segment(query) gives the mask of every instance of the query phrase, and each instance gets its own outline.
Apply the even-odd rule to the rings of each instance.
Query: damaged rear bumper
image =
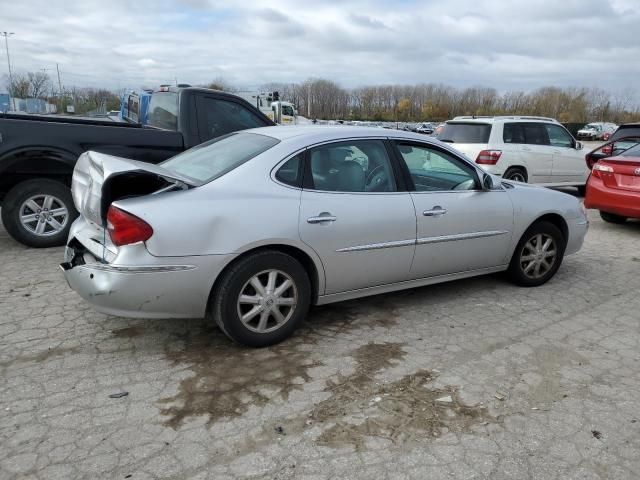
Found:
[[[133,264],[118,264],[101,262],[78,242],[71,242],[65,254],[65,262],[60,265],[69,286],[97,310],[104,313],[117,316],[139,318],[201,318],[205,316],[209,295],[215,279],[233,256],[229,255],[215,255],[184,257],[154,257],[149,254],[143,244],[131,246],[139,251],[136,256],[144,256],[146,261]]]

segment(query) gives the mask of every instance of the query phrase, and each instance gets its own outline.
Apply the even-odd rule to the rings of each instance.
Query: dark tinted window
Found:
[[[640,125],[638,126],[633,125],[628,127],[622,126],[618,127],[618,128],[613,134],[609,140],[615,140],[626,137],[631,137],[640,138]]]
[[[573,148],[574,144],[573,137],[563,128],[557,125],[545,124],[546,129],[548,134],[551,145],[557,147],[562,147]]]
[[[544,124],[528,123],[523,124],[525,139],[526,144],[540,145],[550,145],[548,134]]]
[[[170,171],[195,180],[200,183],[205,183],[220,177],[254,157],[262,153],[277,144],[280,141],[269,136],[246,133],[235,133],[202,144],[186,151],[162,163],[162,167]]]
[[[488,143],[491,130],[491,124],[450,122],[445,124],[444,128],[438,136],[440,140],[447,142],[467,144],[483,144]]]
[[[251,128],[261,127],[265,126],[265,122],[256,115],[245,106],[239,103],[210,97],[201,97],[197,107],[199,120],[199,131],[201,140],[206,140],[224,135],[229,133]]]
[[[390,160],[383,142],[378,140],[357,140],[330,144],[317,147],[310,151],[310,160],[313,185],[316,190],[341,192],[387,192],[396,190],[396,185]]]
[[[522,144],[526,143],[525,140],[523,124],[521,123],[505,123],[503,131],[503,141],[506,143]]]
[[[629,148],[620,154],[622,156],[636,157],[640,157],[640,144],[636,144],[636,145]],[[624,142],[619,142],[622,143]]]
[[[304,153],[300,153],[287,161],[277,171],[275,176],[277,180],[285,184],[296,187],[302,187],[302,165],[304,157]]]
[[[177,130],[178,108],[178,94],[173,92],[156,92],[151,97],[148,116],[148,124],[160,128],[172,130]]]

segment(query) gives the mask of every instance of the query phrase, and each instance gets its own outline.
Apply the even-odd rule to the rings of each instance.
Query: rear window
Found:
[[[624,127],[621,126],[614,132],[609,141],[620,139],[618,138],[631,137],[640,138],[640,126]]]
[[[640,157],[640,144],[636,144],[636,145],[629,148],[620,154],[621,156],[630,157]]]
[[[178,94],[174,92],[157,92],[152,95],[149,105],[148,125],[164,129],[173,130],[177,130],[178,116]]]
[[[491,124],[471,123],[446,123],[442,131],[438,136],[438,139],[445,142],[467,144],[484,144],[488,143],[491,130]]]
[[[277,144],[279,140],[268,136],[250,133],[233,133],[215,139],[190,149],[160,164],[164,168],[170,171],[192,179],[201,185],[222,176]]]

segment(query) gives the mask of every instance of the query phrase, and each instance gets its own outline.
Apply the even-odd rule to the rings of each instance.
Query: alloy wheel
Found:
[[[241,290],[237,302],[237,309],[240,320],[247,329],[259,333],[268,333],[279,329],[292,317],[298,302],[298,295],[296,286],[292,278],[281,270],[272,269],[260,272],[249,279]]]
[[[38,236],[49,236],[57,234],[64,230],[69,220],[69,213],[67,208],[63,202],[58,198],[54,196],[41,194],[30,197],[22,204],[19,210],[19,214],[20,222],[24,229]]]
[[[556,261],[558,252],[556,242],[552,236],[542,233],[538,233],[528,240],[523,247],[520,257],[520,265],[525,276],[535,280],[544,277],[553,267]]]
[[[526,183],[526,180],[524,174],[519,171],[514,171],[509,175],[508,180],[516,181],[519,182]]]

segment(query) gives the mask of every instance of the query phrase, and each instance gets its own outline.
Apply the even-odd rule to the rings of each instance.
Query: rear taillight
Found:
[[[607,145],[603,147],[602,146],[601,152],[606,155],[612,155],[613,151],[613,145]]]
[[[596,163],[593,167],[592,171],[592,175],[597,178],[602,178],[601,176],[601,172],[609,173],[613,173],[613,168],[609,166]]]
[[[483,150],[479,152],[479,153],[476,159],[476,164],[487,165],[495,165],[501,157],[502,152],[499,150]]]
[[[133,215],[114,206],[110,206],[107,215],[107,227],[111,240],[117,246],[121,246],[139,242],[143,242],[149,239],[153,234],[153,230],[151,226],[141,219]]]

